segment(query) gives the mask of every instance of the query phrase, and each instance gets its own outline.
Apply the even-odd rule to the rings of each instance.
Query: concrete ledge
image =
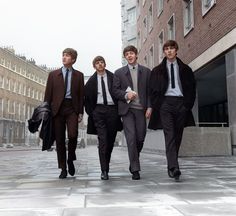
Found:
[[[231,143],[230,128],[226,127],[189,127],[184,130],[183,138],[180,150],[180,156],[225,156],[232,155],[232,148]],[[155,131],[151,130],[147,134],[143,150],[144,152],[157,153],[164,155],[165,153],[165,146],[164,135],[162,130]]]
[[[188,127],[190,128],[185,128],[182,142],[180,150],[180,156],[223,156],[232,155],[231,139],[230,134],[230,128],[226,127]]]

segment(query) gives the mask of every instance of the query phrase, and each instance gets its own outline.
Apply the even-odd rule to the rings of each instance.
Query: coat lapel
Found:
[[[73,93],[73,91],[77,85],[79,81],[78,76],[78,75],[74,69],[72,68],[71,84],[71,97]]]
[[[129,85],[133,91],[133,84],[130,72],[128,65],[125,67],[125,73],[129,83]]]
[[[138,88],[138,93],[142,92],[142,84],[144,80],[142,78],[142,72],[143,74],[142,69],[140,65],[138,65],[138,75],[137,80],[138,84],[137,82]]]
[[[62,70],[62,68],[58,70],[57,73],[58,80],[59,86],[63,86],[63,92],[65,92],[65,84],[63,75]]]

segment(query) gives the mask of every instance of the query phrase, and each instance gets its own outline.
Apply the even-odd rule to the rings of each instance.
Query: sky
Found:
[[[63,50],[68,47],[76,49],[78,53],[77,61],[74,65],[74,68],[79,70],[86,75],[90,75],[94,73],[92,65],[92,61],[95,56],[101,55],[105,58],[108,70],[114,71],[121,66],[121,23],[120,0],[8,0],[1,2],[1,10],[0,17],[1,23],[0,46],[12,46],[15,50],[16,54],[21,54],[25,55],[27,59],[33,58],[37,65],[47,65],[47,67],[58,67],[62,66],[61,60]]]

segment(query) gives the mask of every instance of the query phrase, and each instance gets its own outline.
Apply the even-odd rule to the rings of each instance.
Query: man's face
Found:
[[[125,54],[125,58],[128,62],[128,63],[132,65],[136,64],[137,60],[137,54],[136,56],[135,52],[131,51],[127,51]]]
[[[75,60],[71,58],[73,57],[67,53],[63,53],[62,60],[63,65],[66,66],[72,66],[74,64]]]
[[[96,61],[94,67],[96,70],[96,71],[101,73],[105,71],[105,66],[106,66],[104,62],[105,61],[99,60],[101,61]]]
[[[165,47],[164,50],[165,57],[169,60],[174,60],[175,59],[177,55],[177,51],[175,47],[169,46],[167,47]]]

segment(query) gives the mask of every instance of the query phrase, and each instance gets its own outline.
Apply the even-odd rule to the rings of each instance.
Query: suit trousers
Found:
[[[112,153],[117,133],[117,123],[119,118],[118,115],[117,106],[113,105],[97,105],[94,110],[93,112],[93,116],[94,124],[96,128],[98,136],[98,150],[101,169],[101,171],[105,171],[109,172],[109,165],[111,157],[111,153]]]
[[[123,127],[127,143],[129,159],[130,163],[130,171],[132,172],[139,171],[141,170],[140,165],[139,157],[142,149],[146,134],[146,120],[145,115],[143,110],[134,109],[130,108],[127,114],[123,116],[122,117],[123,123]]]
[[[166,154],[167,159],[168,169],[177,168],[179,168],[178,157],[179,149],[181,144],[183,132],[184,129],[187,112],[187,110],[184,106],[184,97],[166,96],[160,108],[160,116],[163,128],[165,140]]]
[[[66,136],[65,137],[66,130],[67,128],[68,142],[68,160],[72,161],[77,159],[76,158],[76,153],[75,153],[77,145],[78,129],[78,116],[75,112],[72,105],[72,100],[70,99],[64,99],[60,108],[59,112],[54,118],[55,137],[56,139],[57,156],[58,162],[58,167],[62,169],[66,169],[66,161],[67,157],[66,152],[66,146],[65,142]]]

